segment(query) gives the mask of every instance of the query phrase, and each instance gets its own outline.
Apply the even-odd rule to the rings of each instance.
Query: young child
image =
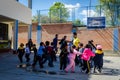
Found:
[[[53,66],[52,55],[52,50],[53,52],[51,45],[50,47],[50,43],[51,42],[47,41],[45,43],[45,59],[43,61],[43,65],[47,60],[48,62],[48,66],[51,67],[55,67]]]
[[[99,43],[96,48],[98,49],[95,51],[96,55],[95,53],[96,56],[94,58],[94,73],[96,73],[96,68],[97,68],[100,74],[103,66],[103,59],[104,53],[102,49],[102,47]]]
[[[25,54],[26,62],[29,63],[30,59],[30,52],[31,54],[29,47],[28,43],[27,42],[25,49]]]
[[[84,47],[83,43],[80,43],[79,46],[79,52],[83,53],[84,49]]]
[[[83,53],[84,49],[84,47],[83,43],[80,43],[79,46],[79,52]],[[83,65],[83,60],[81,59],[81,55],[77,56],[79,57],[78,60],[79,58],[80,67],[84,66]]]
[[[65,69],[66,74],[70,68],[71,70],[71,72],[74,73],[75,71],[75,59],[76,55],[81,55],[83,53],[81,53],[78,51],[77,51],[75,46],[73,45],[70,50],[70,52],[68,56],[69,60],[69,63],[67,67]]]
[[[85,71],[86,71],[87,75],[90,71],[90,62],[89,64],[90,58],[95,56],[96,55],[92,52],[91,47],[88,43],[85,47],[85,48],[82,54],[81,59],[83,59],[83,65],[82,70]]]
[[[43,68],[42,57],[44,53],[45,47],[43,42],[41,42],[36,55],[36,58],[32,65],[33,69],[34,69],[37,62],[39,61],[39,64],[40,68]]]
[[[22,42],[17,50],[18,56],[18,57],[20,61],[20,63],[23,63],[23,56],[25,52],[24,45]]]
[[[64,70],[66,68],[67,64],[67,60],[68,58],[67,57],[68,53],[69,55],[67,46],[66,44],[65,48],[62,49],[59,57],[60,57],[60,70]]]
[[[56,52],[56,50],[55,50],[53,42],[51,42],[51,49],[52,47],[51,56],[52,62],[57,61]]]
[[[37,51],[36,44],[33,44],[33,48],[34,54],[33,63],[36,59],[37,55]]]

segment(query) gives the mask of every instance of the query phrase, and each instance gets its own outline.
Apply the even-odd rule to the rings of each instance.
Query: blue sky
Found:
[[[90,0],[32,0],[32,4],[33,2],[32,7],[32,15],[37,15],[37,10],[41,10],[48,9],[53,5],[53,3],[57,2],[61,2],[64,3],[67,8],[71,8],[78,7],[77,12],[79,14],[75,14],[77,17],[78,18],[82,18],[82,21],[86,20],[87,12],[86,8],[83,6],[89,6],[90,4]],[[19,0],[19,2],[27,6],[28,4],[28,0]],[[98,4],[98,0],[91,0],[91,5],[93,6]],[[91,11],[91,15],[95,15],[97,13],[93,10],[95,9],[91,9],[90,13]],[[78,15],[82,15],[80,16],[78,17]]]
[[[50,7],[51,6],[52,6],[54,2],[61,2],[65,4],[65,5],[72,6],[76,6],[77,4],[81,5],[78,7],[88,6],[90,2],[90,0],[32,0],[33,3],[32,8],[32,13],[34,16],[37,10],[49,9]],[[20,0],[18,1],[27,6],[28,2],[27,1],[29,0]],[[98,0],[91,0],[91,5],[95,5],[98,4]]]

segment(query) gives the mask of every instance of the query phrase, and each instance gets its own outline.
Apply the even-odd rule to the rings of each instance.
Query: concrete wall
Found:
[[[12,19],[16,19],[23,22],[27,24],[31,24],[32,14],[32,13],[31,9],[28,8],[21,4],[15,0],[0,0],[0,15],[8,17]]]
[[[77,29],[78,37],[81,40],[79,41],[85,44],[89,41],[87,40],[92,40],[90,39],[94,40],[94,44],[102,44],[104,50],[112,50],[113,48],[113,32],[114,28],[108,28],[104,29],[93,30],[83,29]],[[45,42],[47,40],[52,41],[52,40],[57,32],[58,35],[59,33],[59,39],[60,39],[65,35],[67,36],[67,40],[71,40],[72,33],[71,32],[72,28],[72,24],[68,23],[69,24],[65,23],[63,24],[52,24],[42,25],[42,41]],[[19,43],[24,42],[22,43],[26,43],[28,39],[27,38],[28,32],[27,27],[23,26],[25,27],[19,27],[19,39],[18,37]],[[32,39],[35,44],[36,42],[36,35],[37,37],[36,30],[36,25],[38,24],[33,24],[32,35]]]

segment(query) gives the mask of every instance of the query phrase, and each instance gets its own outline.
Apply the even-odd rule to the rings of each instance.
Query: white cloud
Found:
[[[98,14],[93,10],[81,10],[83,11],[79,14],[82,15],[83,15],[82,21],[86,24],[87,24],[87,17],[90,16],[92,17]]]
[[[100,13],[98,13],[93,10],[87,10],[89,11],[85,10],[82,10],[81,14],[80,12],[80,16],[83,15],[82,21],[86,24],[87,24],[87,17],[90,17],[88,16],[93,17],[100,17]],[[101,13],[101,16],[104,16],[104,13]]]
[[[82,19],[83,22],[87,21],[87,17],[85,18]]]
[[[93,10],[82,10],[82,12],[80,14],[86,17],[89,16],[94,16],[98,14]]]
[[[79,14],[85,16],[85,17],[90,16],[92,17],[95,16],[93,17],[97,16],[95,17],[100,16],[100,13],[95,12],[97,11],[91,10],[86,11],[88,10],[81,10],[83,11]],[[104,13],[101,13],[101,16],[105,16]]]
[[[76,17],[76,14],[73,14],[77,12],[77,11],[80,7],[80,3],[76,3],[75,5],[71,4],[63,4],[65,5],[65,9],[66,7],[69,12],[70,16],[75,15]]]
[[[71,4],[65,4],[65,7],[68,8],[79,8],[80,7],[80,3],[76,3],[75,5]]]

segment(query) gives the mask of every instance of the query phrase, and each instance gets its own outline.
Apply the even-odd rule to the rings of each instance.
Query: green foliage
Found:
[[[32,22],[38,22],[38,15],[37,17],[36,15],[32,17]]]
[[[48,16],[44,15],[40,15],[40,23],[49,23],[50,22],[50,18]],[[38,22],[38,16],[36,15],[32,17],[32,22]]]
[[[62,3],[60,2],[56,2],[50,7],[49,12],[49,16],[52,22],[63,22],[67,21],[68,17],[69,17],[69,13],[65,7],[66,6]]]
[[[52,22],[53,23],[66,22],[69,16],[69,13],[67,9],[66,9],[64,4],[60,2],[58,2],[54,3],[50,8],[49,11],[48,15],[49,13],[48,17],[47,15],[43,15],[39,14],[32,17],[32,22],[38,22],[39,20],[38,19],[38,15],[41,15],[39,16],[40,18],[40,23],[51,23]]]
[[[120,11],[119,13],[120,4],[120,0],[99,0],[99,1],[101,5],[102,11],[105,15],[107,20],[107,24],[109,24],[113,26],[117,25],[116,24],[116,20],[119,21],[120,21],[120,13],[119,15]]]
[[[78,19],[74,21],[73,24],[74,26],[78,26],[79,27],[84,25],[84,23]]]

